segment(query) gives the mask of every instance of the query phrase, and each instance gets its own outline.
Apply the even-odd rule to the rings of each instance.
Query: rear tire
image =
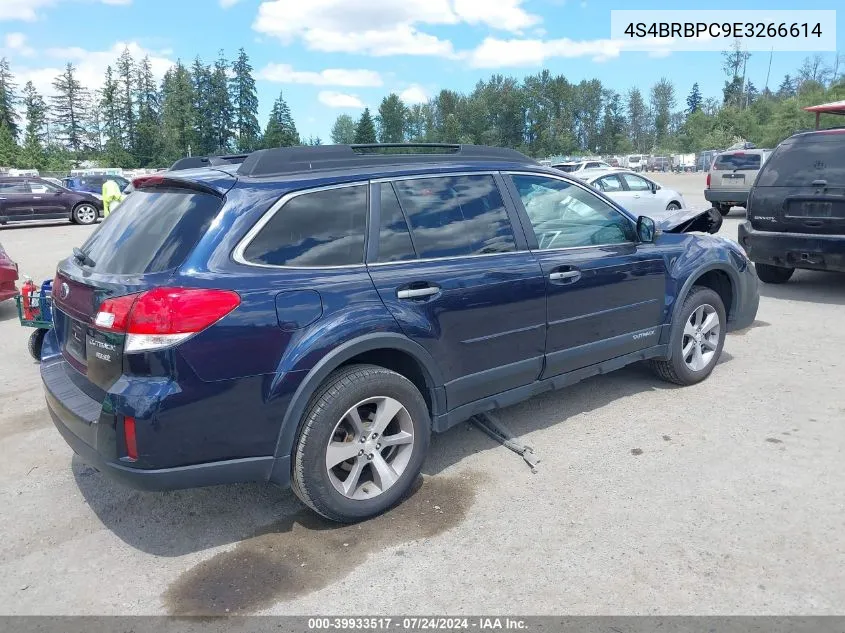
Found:
[[[673,211],[680,210],[681,208],[680,204],[676,202],[673,201],[668,204],[666,210],[669,211]]]
[[[725,308],[720,296],[712,289],[700,286],[693,286],[672,324],[670,340],[671,359],[667,360],[653,360],[650,365],[657,375],[665,381],[684,386],[695,384],[707,378],[717,363],[723,348],[727,324]]]
[[[89,203],[83,202],[74,207],[72,212],[71,221],[78,224],[85,225],[90,225],[95,223],[98,216],[98,212],[95,206]]]
[[[794,273],[795,269],[787,267],[781,267],[764,264],[755,264],[755,268],[759,279],[765,283],[772,284],[781,284],[786,282],[791,278]]]
[[[309,507],[330,520],[347,523],[364,520],[385,512],[403,499],[418,476],[428,450],[431,422],[426,402],[414,384],[402,375],[382,367],[371,365],[352,365],[333,372],[316,391],[301,424],[293,453],[292,486],[294,493]]]

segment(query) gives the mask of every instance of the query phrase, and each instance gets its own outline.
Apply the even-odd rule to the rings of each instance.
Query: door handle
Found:
[[[435,295],[440,292],[440,288],[435,286],[429,286],[429,287],[406,289],[397,291],[397,297],[400,299],[417,299]]]
[[[40,200],[41,198],[41,196],[33,196],[33,199],[36,200]]]
[[[549,279],[552,281],[567,281],[574,282],[581,278],[581,272],[576,270],[569,270],[571,271],[554,272],[549,275]]]

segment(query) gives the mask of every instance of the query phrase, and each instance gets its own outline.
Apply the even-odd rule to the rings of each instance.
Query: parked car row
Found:
[[[92,224],[102,215],[103,207],[101,200],[91,193],[71,190],[41,178],[33,177],[0,177],[0,226],[11,222],[53,219],[67,219],[74,223],[87,225]]]

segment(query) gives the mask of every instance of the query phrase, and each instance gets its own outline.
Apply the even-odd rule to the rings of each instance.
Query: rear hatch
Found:
[[[710,189],[737,190],[741,191],[749,189],[753,183],[762,165],[763,157],[760,152],[738,151],[734,152],[728,152],[717,155],[713,163],[710,174]]]
[[[74,255],[59,264],[53,286],[55,331],[62,354],[67,362],[77,370],[70,378],[92,398],[101,399],[106,391],[123,373],[124,346],[126,335],[97,323],[97,316],[104,302],[166,285],[206,231],[222,207],[223,195],[209,188],[159,179],[155,185],[136,190],[105,220]]]
[[[749,198],[748,218],[754,228],[772,231],[845,235],[845,130],[832,130],[801,135],[785,140],[775,151],[766,163],[757,180]]]

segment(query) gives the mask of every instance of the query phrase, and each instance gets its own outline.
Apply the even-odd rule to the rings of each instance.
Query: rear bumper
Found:
[[[749,193],[749,190],[729,190],[705,188],[704,193],[705,199],[710,203],[729,204],[739,206],[746,206]]]
[[[754,230],[748,221],[738,227],[738,240],[752,262],[782,267],[845,272],[845,235],[825,235],[760,231]]]
[[[133,488],[144,490],[166,490],[255,481],[268,481],[274,464],[273,456],[243,458],[156,469],[140,468],[118,454],[121,441],[116,428],[116,420],[121,417],[111,412],[113,408],[88,396],[68,377],[66,362],[58,352],[54,333],[50,331],[45,338],[40,369],[48,411],[56,428],[71,448],[87,463],[108,477]]]

